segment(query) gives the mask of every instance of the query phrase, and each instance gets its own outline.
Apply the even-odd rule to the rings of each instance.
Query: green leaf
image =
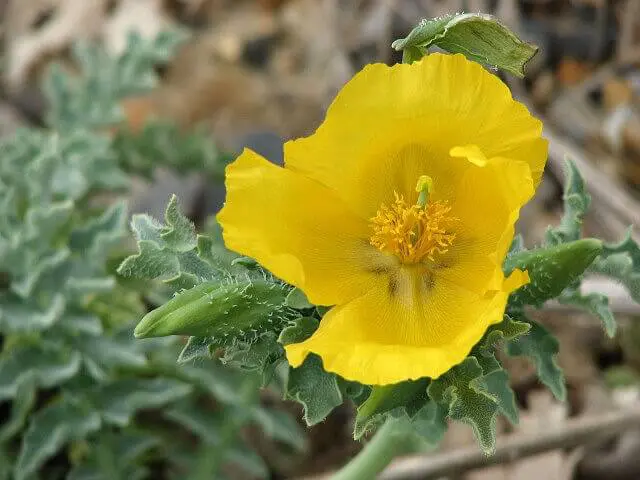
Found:
[[[581,239],[551,247],[519,252],[508,257],[505,262],[504,269],[506,275],[510,274],[516,268],[528,271],[530,282],[513,293],[509,301],[509,306],[512,308],[523,305],[541,306],[545,301],[557,297],[567,288],[579,280],[584,272],[602,251],[602,242],[595,239]]]
[[[217,345],[215,337],[201,337],[191,336],[188,340],[181,352],[178,358],[178,363],[184,363],[192,361],[199,358],[204,358],[211,359],[213,354],[213,348]]]
[[[301,310],[306,309],[313,308],[314,306],[308,300],[306,296],[303,291],[298,288],[293,288],[289,293],[285,301],[285,305],[289,306],[289,307]]]
[[[604,243],[603,253],[591,266],[590,271],[611,277],[622,283],[627,289],[634,300],[640,304],[640,247],[636,241],[632,238],[633,228],[629,227],[625,237],[621,242],[614,244]]]
[[[253,385],[257,391],[258,383],[255,375],[240,371],[228,368],[216,360],[205,363],[187,364],[174,367],[179,374],[192,385],[209,394],[220,402],[230,405],[237,405],[243,402],[242,392],[240,386],[247,384]]]
[[[137,378],[131,378],[114,381],[99,387],[91,393],[92,400],[104,421],[117,426],[123,427],[129,424],[133,415],[140,410],[160,407],[187,395],[193,390],[190,386],[177,380],[160,378],[149,379]]]
[[[286,389],[286,398],[299,402],[304,408],[304,420],[309,427],[324,420],[334,409],[344,403],[336,375],[325,371],[322,365],[322,360],[316,354],[310,354],[300,367],[290,369]]]
[[[289,320],[298,315],[295,311],[284,305],[290,288],[282,283],[277,283],[267,280],[249,280],[242,282],[221,283],[217,282],[206,282],[176,295],[173,299],[145,316],[134,330],[137,338],[172,335],[191,335],[201,337],[215,337],[220,339],[220,344],[227,344],[233,339],[259,336],[268,331],[279,331]]]
[[[331,412],[335,408],[343,403],[342,393],[337,375],[324,371],[321,358],[311,353],[298,368],[289,368],[288,380],[286,387],[285,398],[294,400],[304,406],[304,419],[308,426],[314,425],[324,420]],[[302,317],[293,321],[292,325],[283,329],[278,340],[283,345],[302,342],[312,335],[319,325],[319,321],[311,317]]]
[[[122,99],[147,92],[157,84],[156,66],[165,62],[186,38],[185,33],[179,29],[169,32],[163,32],[148,41],[135,32],[130,34],[122,54],[117,56],[109,56],[105,49],[96,43],[79,42],[74,45],[72,55],[81,72],[79,76],[66,74],[60,66],[54,65],[45,81],[44,90],[49,104],[47,123],[58,130],[71,131],[75,128],[98,128],[114,124],[123,119],[119,104]]]
[[[432,381],[428,388],[429,397],[438,402],[448,406],[448,414],[450,418],[469,424],[472,428],[479,445],[484,452],[491,453],[495,450],[496,427],[496,417],[499,410],[498,400],[486,389],[483,379],[483,372],[476,358],[469,357],[440,377]]]
[[[192,222],[181,213],[176,196],[172,195],[166,208],[165,217],[166,226],[162,229],[161,237],[167,247],[172,250],[178,252],[186,252],[195,249],[197,245],[197,237],[195,233],[195,228]]]
[[[35,405],[36,399],[36,387],[34,378],[32,375],[29,380],[21,382],[18,386],[11,408],[11,414],[8,420],[0,428],[0,444],[4,444],[22,430],[29,414]]]
[[[119,274],[127,277],[142,278],[160,278],[168,280],[176,278],[180,275],[180,262],[176,255],[167,255],[165,251],[154,242],[142,240],[138,242],[139,254],[131,256],[124,260],[118,269]]]
[[[172,196],[165,212],[165,227],[147,215],[133,215],[131,223],[131,228],[138,241],[139,253],[126,258],[117,270],[123,276],[141,279],[160,279],[178,290],[191,288],[203,282],[214,280],[223,280],[229,277],[229,272],[225,272],[215,263],[210,251],[202,250],[207,246],[212,246],[205,238],[196,236],[194,225],[180,213],[176,197]]]
[[[617,328],[617,323],[609,305],[609,298],[603,294],[593,293],[584,295],[577,289],[563,293],[558,299],[559,303],[567,305],[571,305],[584,310],[592,314],[601,320],[607,336],[611,338],[615,336]]]
[[[236,340],[232,343],[224,347],[224,355],[219,359],[223,364],[235,367],[248,372],[260,372],[262,377],[262,385],[266,386],[271,380],[279,363],[284,359],[284,351],[282,347],[278,342],[274,332],[267,331],[260,336],[253,339],[243,340]]]
[[[515,401],[515,395],[509,384],[509,377],[502,364],[495,356],[495,350],[498,345],[505,345],[527,334],[532,326],[528,323],[517,320],[508,315],[504,315],[503,321],[499,324],[493,325],[488,329],[483,338],[472,350],[471,354],[475,357],[483,372],[483,377],[478,380],[486,391],[495,398],[500,410],[513,424],[518,424],[519,414]]]
[[[222,436],[227,424],[234,421],[233,417],[237,415],[231,406],[220,412],[213,412],[210,408],[206,409],[194,401],[182,401],[164,413],[166,417],[176,422],[197,436],[204,442],[212,446],[217,450],[224,452],[224,461],[243,468],[246,472],[264,479],[268,475],[268,470],[261,458],[251,451],[237,444],[229,445],[227,440]],[[240,418],[242,424],[244,420]],[[209,447],[209,451],[214,450]]]
[[[281,344],[286,345],[302,342],[312,336],[319,326],[319,321],[312,317],[300,317],[291,321],[289,325],[282,329],[278,339]]]
[[[81,365],[81,357],[79,353],[60,350],[47,349],[34,346],[21,346],[4,353],[0,361],[0,400],[15,398],[21,385],[25,382],[35,381],[35,384],[43,388],[50,388],[60,384],[73,377],[78,373]]]
[[[153,120],[143,126],[141,130],[131,131],[125,128],[118,129],[113,141],[113,149],[124,170],[151,177],[159,164],[173,168],[180,173],[191,171],[201,172],[207,174],[215,179],[222,179],[224,175],[225,160],[224,155],[219,153],[209,133],[201,129],[185,132],[176,122]]]
[[[504,314],[503,321],[497,324],[490,326],[480,342],[478,344],[476,349],[483,353],[487,353],[493,356],[493,351],[497,345],[506,341],[510,341],[527,333],[531,327],[529,323],[517,320],[506,314]]]
[[[558,341],[554,336],[538,323],[527,320],[531,325],[531,329],[528,334],[518,337],[507,343],[506,352],[512,356],[526,356],[533,362],[536,367],[538,375],[542,383],[549,387],[553,394],[558,400],[563,401],[566,397],[566,387],[563,373],[557,364],[556,357],[559,350],[559,345]]]
[[[419,440],[423,441],[423,447],[433,447],[438,445],[442,440],[448,428],[446,418],[448,414],[448,408],[442,404],[434,401],[429,401],[411,417],[411,422],[413,429]]]
[[[12,476],[12,464],[13,458],[10,458],[9,454],[6,452],[2,446],[0,446],[0,480],[11,480]]]
[[[397,40],[391,45],[398,51],[410,49],[411,53],[407,54],[409,60],[416,60],[419,51],[425,52],[430,46],[437,46],[451,53],[461,53],[471,60],[505,70],[519,77],[524,77],[524,65],[537,53],[537,47],[521,41],[516,35],[490,15],[482,14],[452,14],[430,20],[424,20],[403,39]]]
[[[224,413],[211,411],[211,409],[206,409],[191,399],[186,399],[167,409],[162,412],[163,416],[179,424],[197,436],[203,441],[212,445],[218,445],[221,441],[220,429],[224,421]]]
[[[49,329],[62,318],[66,308],[66,302],[63,295],[57,294],[51,299],[49,304],[45,310],[40,309],[34,301],[26,301],[13,294],[4,294],[0,293],[0,329],[4,334],[12,333],[41,331]]]
[[[23,438],[20,453],[15,466],[15,480],[25,480],[31,477],[48,459],[54,455],[69,442],[82,439],[99,429],[101,425],[100,415],[87,405],[66,397],[60,400],[50,404],[33,416],[30,420],[29,426]]]
[[[274,409],[266,409],[257,405],[251,411],[251,418],[264,432],[268,437],[291,447],[297,451],[304,451],[307,447],[307,437],[305,433],[294,419],[286,412]]]
[[[495,370],[490,373],[482,377],[481,381],[486,391],[496,399],[501,413],[503,413],[512,424],[518,424],[519,418],[519,411],[516,402],[515,395],[509,384],[509,374],[504,370]]]
[[[76,333],[74,337],[67,340],[78,352],[82,353],[84,361],[91,363],[94,367],[94,373],[98,372],[96,379],[102,381],[106,379],[112,373],[113,369],[136,369],[147,365],[147,358],[137,347],[129,342],[125,343],[117,339],[106,336],[102,336],[84,335]]]
[[[159,445],[161,438],[143,432],[133,431],[117,432],[102,432],[92,443],[92,447],[79,464],[74,465],[71,471],[67,476],[67,480],[142,480],[149,477],[150,473],[147,468],[141,468],[139,464],[144,463],[143,456]]]
[[[419,410],[425,406],[429,399],[427,391],[430,382],[427,378],[414,381],[407,381],[396,384],[381,386],[373,386],[368,398],[358,409],[354,429],[354,437],[357,441],[366,433],[375,429],[385,421],[389,414],[399,408],[404,410],[409,418],[413,417]]]
[[[125,201],[119,201],[114,204],[104,211],[101,215],[91,219],[72,231],[69,241],[70,247],[73,252],[77,251],[94,258],[94,261],[100,258],[103,269],[109,254],[115,246],[119,245],[126,232],[127,207]]]
[[[572,160],[566,159],[566,174],[563,199],[564,199],[564,213],[559,225],[548,229],[545,235],[545,244],[551,246],[557,245],[577,240],[581,238],[583,219],[589,207],[591,199],[589,195],[586,191],[584,181],[576,165]]]

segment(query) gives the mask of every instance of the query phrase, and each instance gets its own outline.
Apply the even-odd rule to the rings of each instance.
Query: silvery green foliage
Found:
[[[81,73],[78,77],[69,75],[59,65],[54,65],[44,85],[45,92],[49,101],[49,110],[47,116],[48,125],[60,131],[69,131],[81,126],[90,130],[114,125],[123,120],[123,113],[119,104],[122,99],[146,93],[156,86],[158,79],[154,69],[158,65],[166,63],[173,55],[176,49],[186,38],[186,32],[175,31],[163,32],[150,41],[133,32],[128,36],[126,48],[120,56],[110,56],[103,47],[95,43],[79,42],[73,46],[73,57]]]
[[[629,238],[612,246],[595,239],[582,239],[582,219],[590,202],[574,163],[568,163],[568,177],[565,189],[565,213],[559,225],[548,230],[546,244],[530,250],[524,248],[521,237],[516,237],[504,264],[506,275],[518,268],[528,272],[530,282],[510,295],[503,321],[492,326],[463,362],[436,379],[423,379],[384,386],[367,386],[347,381],[323,369],[321,359],[311,354],[299,368],[289,368],[283,395],[303,404],[305,421],[310,425],[321,421],[347,398],[352,398],[358,409],[353,436],[358,439],[389,420],[411,437],[420,448],[430,448],[438,443],[446,430],[446,418],[468,424],[472,428],[480,446],[487,453],[495,448],[497,415],[503,415],[514,424],[518,422],[519,412],[507,373],[495,351],[501,348],[507,355],[528,357],[535,366],[541,380],[560,401],[567,397],[564,376],[556,361],[559,345],[557,339],[541,325],[528,318],[527,308],[539,308],[552,299],[586,308],[601,318],[609,336],[615,333],[615,323],[603,296],[581,296],[580,285],[585,272],[592,271],[608,274],[626,284],[636,299],[639,274],[640,248]],[[135,217],[132,226],[138,241],[139,253],[125,260],[119,271],[132,276],[161,279],[175,290],[186,289],[162,307],[146,316],[136,329],[142,337],[188,333],[193,335],[181,355],[182,361],[210,355],[213,349],[223,348],[223,360],[262,373],[264,379],[269,379],[277,365],[285,362],[281,345],[303,341],[315,331],[327,309],[311,305],[301,292],[275,279],[249,259],[239,258],[224,248],[216,224],[210,236],[198,236],[191,225],[178,217],[173,199],[168,207],[164,226],[145,216]],[[253,276],[274,285],[275,289],[247,300],[237,295],[232,301],[243,306],[235,312],[221,310],[228,298],[227,286],[241,284]],[[271,323],[253,305],[266,305],[288,313]],[[252,331],[250,340],[243,336]]]
[[[239,439],[238,430],[246,424],[259,425],[269,437],[298,449],[305,443],[296,424],[284,413],[261,406],[256,395],[259,376],[229,370],[214,362],[175,365],[179,346],[175,339],[135,341],[130,324],[146,311],[142,294],[150,287],[116,277],[114,269],[126,248],[127,205],[117,201],[108,205],[96,194],[126,190],[129,170],[151,174],[150,164],[161,164],[163,157],[143,159],[146,152],[162,150],[162,139],[174,141],[170,166],[199,151],[211,166],[218,158],[209,139],[203,136],[183,137],[166,124],[156,131],[151,126],[141,138],[127,132],[127,144],[89,128],[104,126],[120,119],[118,101],[125,95],[142,92],[154,83],[153,64],[167,57],[177,37],[163,34],[149,44],[134,36],[124,56],[111,59],[92,46],[78,49],[82,75],[72,80],[56,70],[51,77],[47,91],[52,108],[49,118],[51,130],[24,129],[0,144],[0,401],[9,413],[0,426],[0,479],[66,478],[79,479],[149,478],[151,465],[164,469],[167,478],[183,478],[193,471],[205,478],[225,478],[219,469],[230,464],[259,478],[269,476],[264,462]],[[191,239],[169,235],[168,242],[179,248]],[[138,151],[136,163],[125,158]],[[163,421],[147,421],[148,414]]]
[[[77,76],[66,73],[61,67],[54,65],[45,81],[44,88],[49,106],[46,118],[47,126],[65,136],[81,130],[84,141],[102,141],[105,145],[108,163],[113,169],[116,164],[125,172],[149,176],[160,166],[175,168],[179,173],[198,171],[218,179],[222,176],[225,160],[205,132],[196,131],[187,133],[183,132],[174,123],[159,119],[154,119],[143,126],[140,132],[130,132],[125,122],[125,114],[122,104],[123,100],[148,93],[159,82],[155,67],[167,63],[179,47],[188,37],[187,33],[179,30],[160,32],[155,38],[145,39],[133,31],[128,37],[127,45],[122,54],[117,56],[110,56],[101,45],[89,42],[80,42],[73,46],[73,57],[80,72]]]

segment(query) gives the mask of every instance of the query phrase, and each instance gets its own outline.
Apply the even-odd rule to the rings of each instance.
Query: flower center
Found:
[[[383,203],[371,221],[373,232],[369,243],[383,252],[394,254],[402,263],[411,264],[435,260],[435,256],[447,252],[455,238],[455,234],[449,231],[457,219],[449,215],[451,208],[447,201],[429,201],[429,195],[432,190],[432,181],[430,177],[421,176],[415,189],[419,194],[417,204],[409,205],[402,196],[394,192],[395,200],[391,207]]]

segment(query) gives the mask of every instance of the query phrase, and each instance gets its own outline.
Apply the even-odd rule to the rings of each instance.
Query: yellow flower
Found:
[[[501,267],[511,241],[521,206],[531,197],[542,176],[548,145],[541,137],[542,126],[523,105],[513,100],[506,86],[496,77],[460,55],[433,54],[411,65],[369,65],[345,86],[329,108],[325,121],[313,135],[284,144],[285,168],[277,167],[248,149],[226,170],[227,201],[219,216],[228,248],[254,258],[279,277],[303,290],[312,303],[334,307],[322,319],[319,329],[306,341],[285,347],[292,366],[299,366],[310,352],[321,356],[325,369],[364,384],[387,384],[426,376],[436,378],[464,359],[490,325],[501,321],[509,293],[529,280],[525,272],[516,271],[505,280]]]

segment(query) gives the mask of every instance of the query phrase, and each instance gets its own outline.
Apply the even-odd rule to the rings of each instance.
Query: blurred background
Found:
[[[544,121],[550,152],[548,168],[535,200],[527,207],[518,226],[529,246],[539,243],[548,224],[557,222],[562,211],[563,157],[568,154],[578,163],[592,197],[592,209],[585,223],[586,234],[610,240],[622,239],[629,225],[640,227],[640,0],[81,0],[6,0],[0,3],[2,19],[2,94],[0,98],[0,135],[7,136],[23,125],[41,126],[48,108],[40,86],[51,62],[61,62],[69,73],[76,71],[70,49],[79,40],[98,40],[113,56],[123,52],[128,31],[134,30],[149,38],[166,29],[183,28],[192,35],[169,63],[156,67],[162,81],[150,94],[124,99],[127,127],[135,131],[151,119],[170,119],[185,130],[204,125],[220,149],[232,154],[249,145],[274,162],[281,162],[281,141],[311,133],[321,122],[325,109],[337,91],[363,65],[373,62],[396,63],[402,58],[389,47],[393,39],[403,37],[421,19],[459,11],[492,13],[523,37],[541,47],[522,80],[499,73],[519,99]],[[522,411],[521,424],[515,429],[500,422],[499,430],[519,434],[545,432],[568,421],[614,410],[640,402],[640,311],[617,285],[592,279],[589,289],[608,292],[622,331],[614,340],[607,340],[597,319],[553,305],[534,315],[560,338],[560,363],[567,377],[570,398],[566,404],[557,404],[537,380],[533,366],[510,358],[506,360]],[[466,479],[561,479],[640,478],[640,429],[611,435],[607,442],[585,442],[577,449],[550,447],[542,454],[455,476]],[[353,408],[348,404],[334,411],[326,421],[308,430],[307,450],[286,464],[257,432],[247,432],[270,467],[271,478],[314,477],[343,463],[360,448],[351,439]],[[151,181],[137,179],[130,200],[134,212],[147,212],[160,219],[170,193],[177,193],[188,215],[199,224],[219,209],[224,197],[223,187],[192,173],[184,177],[161,168]],[[475,444],[470,429],[453,424],[438,455]],[[285,402],[281,407],[300,421],[299,407]]]

